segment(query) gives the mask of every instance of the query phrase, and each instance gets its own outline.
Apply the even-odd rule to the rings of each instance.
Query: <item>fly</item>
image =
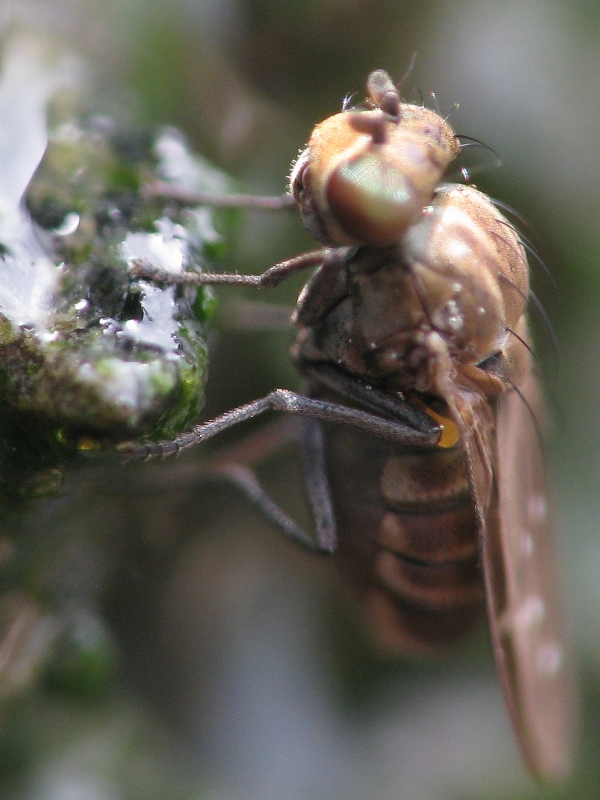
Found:
[[[496,667],[517,738],[528,767],[540,780],[563,780],[570,771],[575,719],[575,695],[558,592],[543,457],[538,436],[544,410],[532,368],[526,316],[530,272],[519,235],[487,197],[473,187],[442,182],[447,169],[460,152],[460,142],[448,122],[432,110],[403,102],[387,73],[378,69],[368,76],[366,103],[334,115],[317,125],[292,170],[289,188],[306,228],[324,246],[280,263],[258,276],[191,272],[173,277],[144,262],[133,265],[133,274],[165,283],[273,286],[300,270],[317,267],[301,293],[292,319],[299,331],[291,354],[307,385],[303,395],[281,389],[202,424],[168,442],[121,445],[121,451],[140,456],[173,454],[270,409],[303,416],[301,441],[306,485],[314,519],[315,537],[308,536],[271,503],[246,470],[229,472],[290,537],[313,550],[332,553],[357,590],[379,637],[394,650],[422,652],[457,639],[487,612]],[[289,206],[289,196],[273,204]]]

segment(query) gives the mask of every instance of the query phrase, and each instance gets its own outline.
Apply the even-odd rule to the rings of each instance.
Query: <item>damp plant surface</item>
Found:
[[[123,129],[110,118],[71,116],[47,127],[47,106],[54,89],[49,80],[20,87],[8,64],[0,88],[0,115],[3,132],[0,144],[0,472],[2,487],[0,501],[6,510],[16,500],[54,491],[67,461],[81,451],[92,451],[125,439],[146,440],[170,438],[195,421],[203,402],[207,355],[203,327],[214,306],[210,288],[159,286],[131,276],[131,266],[148,261],[174,274],[196,268],[220,246],[209,211],[154,197],[144,189],[157,180],[187,185],[191,190],[225,190],[224,176],[190,155],[183,139],[174,129],[148,133]]]

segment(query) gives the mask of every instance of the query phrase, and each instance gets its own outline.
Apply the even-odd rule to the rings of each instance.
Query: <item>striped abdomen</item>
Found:
[[[470,629],[483,613],[483,584],[480,571],[476,519],[467,480],[463,454],[460,448],[405,449],[341,426],[332,426],[325,431],[325,453],[336,520],[339,546],[337,557],[343,571],[362,595],[375,630],[383,644],[397,650],[425,650],[454,640]]]

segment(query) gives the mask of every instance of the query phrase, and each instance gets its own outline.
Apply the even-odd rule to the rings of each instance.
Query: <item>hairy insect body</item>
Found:
[[[304,395],[280,389],[197,427],[172,441],[152,445],[154,454],[174,453],[267,410],[286,411],[303,417],[302,445],[307,493],[313,511],[315,538],[306,534],[265,496],[252,475],[235,468],[235,480],[270,519],[302,546],[333,554],[362,597],[381,640],[394,649],[423,650],[457,639],[487,609],[494,659],[516,735],[531,771],[543,780],[563,779],[570,770],[576,715],[575,693],[557,587],[550,519],[545,510],[546,480],[539,425],[544,413],[531,363],[526,318],[529,284],[527,259],[519,235],[486,196],[472,187],[440,182],[461,147],[448,122],[432,111],[403,103],[387,74],[379,69],[368,76],[366,105],[334,115],[317,126],[291,172],[290,189],[307,229],[327,247],[281,262],[259,276],[190,274],[175,279],[184,283],[272,286],[303,268],[318,268],[301,293],[293,319],[299,329],[292,355],[308,386]]]
[[[294,318],[301,328],[293,353],[299,370],[309,377],[308,395],[331,398],[330,370],[341,370],[339,404],[353,402],[360,386],[381,393],[371,399],[363,389],[358,407],[374,408],[386,418],[392,397],[420,408],[457,431],[457,438],[441,436],[436,445],[392,444],[352,429],[344,430],[315,421],[310,425],[323,428],[305,459],[309,491],[311,473],[324,458],[335,522],[340,563],[361,594],[381,642],[398,650],[421,650],[457,638],[480,616],[484,594],[497,669],[511,717],[525,757],[533,772],[543,779],[563,778],[569,770],[575,715],[574,691],[557,591],[549,519],[529,519],[527,497],[543,497],[546,490],[539,434],[541,403],[531,369],[526,317],[530,281],[527,260],[519,235],[486,196],[471,187],[440,183],[445,169],[458,152],[453,132],[441,117],[398,102],[385,73],[376,72],[368,80],[371,109],[330,118],[316,128],[292,175],[292,190],[308,229],[325,243],[358,246],[327,260],[303,290]],[[536,560],[522,555],[536,550]]]
[[[429,209],[399,244],[389,247],[365,246],[349,252],[338,274],[338,292],[332,292],[327,271],[317,273],[304,291],[296,313],[297,322],[310,321],[300,331],[294,354],[300,371],[305,373],[325,362],[372,386],[401,396],[422,407],[435,406],[442,418],[451,418],[461,430],[474,393],[489,400],[507,390],[507,380],[519,382],[528,366],[528,350],[507,332],[524,324],[523,316],[528,289],[526,257],[516,235],[483,194],[466,186],[446,186],[439,188]],[[381,637],[396,649],[425,647],[454,638],[470,625],[482,607],[483,586],[477,541],[478,524],[463,447],[406,449],[376,440],[368,441],[361,433],[328,429],[324,442],[336,519],[341,560],[364,596]],[[323,398],[318,382],[312,382],[308,393]],[[336,297],[333,307],[324,305],[322,296]],[[485,483],[490,494],[491,468]],[[495,372],[485,363],[492,357]],[[506,285],[497,275],[506,273]]]
[[[440,396],[440,388],[431,369],[441,337],[458,379],[477,380],[477,367],[492,356],[500,356],[510,367],[510,380],[518,380],[528,366],[528,350],[510,332],[525,328],[524,312],[529,291],[527,261],[517,235],[485,196],[471,187],[446,185],[440,188],[419,223],[411,227],[401,242],[389,248],[366,246],[348,254],[337,294],[334,307],[325,307],[321,298],[330,289],[328,273],[318,271],[301,295],[295,317],[298,322],[310,321],[301,333],[298,361],[316,359],[318,354],[360,378],[401,392],[412,388]],[[486,371],[483,388],[484,393],[494,394],[493,382]],[[506,381],[494,389],[501,392],[508,385]]]

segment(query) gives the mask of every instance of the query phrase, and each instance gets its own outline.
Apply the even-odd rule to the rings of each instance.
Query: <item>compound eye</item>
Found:
[[[309,161],[309,152],[307,147],[299,156],[292,168],[289,181],[290,191],[296,202],[301,203],[302,195],[306,187],[306,181],[307,169]]]
[[[418,219],[422,210],[421,198],[406,175],[391,162],[386,149],[375,146],[362,153],[341,162],[329,177],[326,190],[327,202],[333,216],[344,232],[356,240],[377,245],[387,245],[397,242],[410,225]]]

